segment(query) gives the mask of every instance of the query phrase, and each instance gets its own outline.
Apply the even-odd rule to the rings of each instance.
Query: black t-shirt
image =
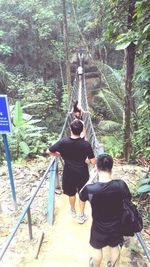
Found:
[[[63,138],[57,142],[49,148],[50,152],[56,152],[56,151],[60,153],[65,162],[64,171],[67,176],[67,172],[69,176],[71,174],[73,175],[76,173],[81,176],[89,176],[87,164],[85,162],[86,158],[91,159],[95,157],[91,146],[89,142],[81,138],[74,139],[70,137],[66,137],[64,138]]]
[[[86,185],[79,195],[80,199],[83,201],[89,200],[91,204],[92,210],[92,214],[93,220],[91,228],[90,241],[91,246],[98,249],[108,246],[114,247],[118,245],[118,244],[122,245],[123,241],[123,237],[121,233],[121,226],[120,217],[122,210],[122,196],[130,199],[131,195],[127,186],[125,182],[121,180],[112,180],[112,181],[105,183],[98,182],[93,184]]]
[[[81,192],[80,195],[80,199],[83,201],[89,200],[91,204],[93,221],[97,221],[97,223],[102,222],[100,221],[107,222],[112,221],[118,217],[120,217],[120,214],[122,210],[122,195],[126,198],[127,198],[131,199],[131,195],[127,186],[125,182],[121,180],[112,180],[112,181],[105,183],[98,182],[94,184],[90,184],[86,186],[85,187]],[[119,183],[122,183],[123,192],[121,192],[121,187],[120,189]]]

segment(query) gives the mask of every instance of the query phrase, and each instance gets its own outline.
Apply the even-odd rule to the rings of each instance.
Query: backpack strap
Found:
[[[124,196],[123,191],[123,187],[120,179],[119,181],[118,179],[117,184],[117,185],[120,190],[120,192],[123,200],[124,197],[123,194]]]

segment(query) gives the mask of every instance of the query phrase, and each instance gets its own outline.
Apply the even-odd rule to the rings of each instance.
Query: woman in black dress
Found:
[[[100,154],[97,159],[98,182],[91,184],[91,178],[87,183],[80,192],[80,199],[83,201],[89,200],[91,204],[92,212],[92,216],[93,220],[91,228],[90,243],[93,248],[93,263],[91,260],[90,266],[96,267],[100,267],[101,261],[102,263],[103,253],[102,248],[109,246],[110,254],[110,260],[107,266],[119,266],[120,248],[123,244],[123,237],[121,233],[120,217],[122,210],[122,195],[127,198],[131,199],[131,195],[126,183],[121,180],[112,180],[111,175],[113,164],[113,160],[111,156],[106,154]],[[122,183],[121,186],[118,184]]]

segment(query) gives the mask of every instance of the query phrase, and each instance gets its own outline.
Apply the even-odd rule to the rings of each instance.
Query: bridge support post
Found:
[[[49,187],[48,204],[48,223],[51,225],[53,225],[54,219],[54,212],[55,196],[55,183],[56,175],[57,165],[58,163],[56,159],[55,160],[52,165],[50,169]]]
[[[32,226],[31,217],[30,206],[28,210],[27,211],[28,223],[29,235],[31,241],[33,237],[32,232]]]

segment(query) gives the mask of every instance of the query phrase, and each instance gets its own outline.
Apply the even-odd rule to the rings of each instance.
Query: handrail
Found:
[[[7,238],[5,242],[3,247],[0,252],[0,259],[1,261],[8,247],[12,240],[20,225],[23,219],[27,213],[29,210],[30,212],[30,207],[34,199],[42,185],[47,176],[48,172],[49,173],[51,166],[55,163],[55,159],[54,156],[51,160],[47,169],[39,182],[39,183],[33,194],[29,200],[27,204],[23,210],[17,222],[12,231]],[[29,225],[30,230],[29,231],[30,235],[30,239],[32,239],[32,232],[30,232],[31,228],[30,229],[31,225]]]
[[[58,163],[58,159],[56,156],[55,159],[50,167],[50,172],[52,172],[51,177],[51,179],[49,179],[49,187],[48,204],[48,223],[51,225],[53,225],[54,219],[54,213],[55,199],[54,194],[55,196],[55,184],[57,168]]]
[[[145,255],[146,255],[149,262],[150,262],[150,253],[145,243],[143,238],[142,237],[141,233],[140,232],[135,234],[144,251]]]

